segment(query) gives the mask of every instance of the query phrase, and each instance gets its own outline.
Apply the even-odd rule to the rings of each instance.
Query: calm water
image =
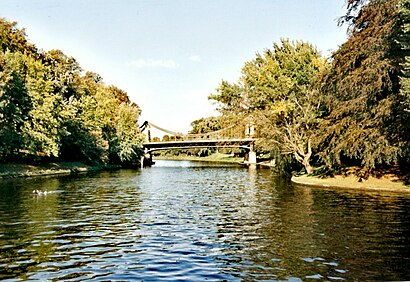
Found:
[[[124,170],[75,176],[27,179],[0,182],[0,280],[53,280],[76,281],[81,280],[206,281],[262,281],[266,280],[311,281],[327,280],[334,281],[410,280],[410,196],[326,190],[294,187],[268,170],[250,170],[246,168],[186,162],[158,161],[157,166],[142,170]],[[32,195],[34,189],[54,192],[46,195]]]

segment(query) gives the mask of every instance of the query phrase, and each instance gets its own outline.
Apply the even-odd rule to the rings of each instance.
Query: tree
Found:
[[[41,152],[48,156],[58,157],[59,153],[60,140],[59,129],[61,125],[59,115],[58,106],[60,102],[59,95],[53,92],[53,81],[50,73],[50,69],[37,60],[31,57],[24,56],[26,69],[25,84],[29,98],[31,102],[31,107],[24,120],[22,131],[25,141],[25,148],[34,153]]]
[[[63,98],[68,99],[72,96],[76,96],[78,88],[78,84],[75,83],[79,80],[82,69],[76,60],[72,57],[67,56],[60,50],[51,50],[41,54],[41,60],[43,65],[50,67],[51,76],[53,81],[54,93],[61,95]]]
[[[63,138],[63,147],[62,154],[65,159],[73,160],[71,158],[83,160],[87,162],[118,163],[128,164],[137,162],[141,153],[140,149],[142,146],[142,137],[138,126],[139,108],[135,103],[131,103],[126,92],[114,86],[106,86],[99,75],[88,71],[80,80],[77,89],[77,93],[69,99],[69,105],[73,107],[74,113],[71,118],[66,120],[66,125],[68,134]]]
[[[127,93],[124,91],[116,87],[116,86],[111,85],[108,87],[108,91],[112,93],[116,100],[121,104],[121,103],[130,104],[131,102],[129,98]]]
[[[6,53],[0,52],[0,160],[7,160],[11,159],[18,154],[19,150],[23,149],[24,139],[21,130],[24,120],[28,113],[30,106],[30,102],[25,85],[24,78],[21,74],[23,67],[22,56],[18,54],[13,54],[8,51],[4,52]]]
[[[217,94],[213,94],[209,95],[208,99],[213,100],[217,103],[219,111],[224,115],[229,115],[234,112],[239,113],[245,110],[241,105],[242,101],[243,90],[241,85],[237,84],[232,84],[224,80],[222,81],[217,89]]]
[[[203,118],[196,120],[194,120],[191,124],[192,129],[191,129],[189,133],[192,134],[199,134],[211,132],[216,131],[221,129],[221,118],[215,117],[209,117],[207,118]]]
[[[32,44],[28,42],[24,29],[17,29],[17,22],[9,22],[4,18],[0,18],[0,45],[3,52],[7,51],[16,52],[21,52],[21,53],[33,56],[38,57],[38,52],[36,47]]]
[[[321,126],[323,130],[321,157],[330,166],[340,165],[345,157],[356,162],[367,170],[371,170],[380,165],[397,163],[402,154],[403,130],[403,118],[406,114],[399,105],[401,101],[399,94],[399,75],[404,53],[397,40],[400,32],[398,26],[400,0],[382,0],[356,1],[350,0],[348,13],[344,20],[350,24],[350,38],[333,54],[332,67],[324,82],[323,92],[327,95],[328,114]]]
[[[41,153],[47,156],[58,156],[59,152],[59,133],[60,123],[58,107],[60,102],[57,95],[53,93],[53,82],[50,76],[50,69],[37,60],[33,57],[17,52],[12,53],[8,51],[4,56],[8,66],[3,74],[10,77],[2,97],[4,106],[2,110],[2,114],[5,122],[3,129],[3,141],[2,147],[5,155],[11,155],[15,154],[20,150],[25,150],[32,154],[36,154]]]
[[[108,162],[108,150],[109,146],[107,141],[103,138],[103,133],[99,121],[96,120],[95,112],[97,107],[97,103],[94,97],[90,95],[83,95],[79,100],[73,97],[68,101],[68,105],[72,108],[71,116],[65,120],[63,125],[66,129],[66,134],[62,137],[61,144],[61,158],[66,161],[81,161],[93,164],[94,163],[104,163]]]
[[[243,120],[251,118],[258,129],[260,140],[259,146],[266,149],[276,149],[283,155],[292,155],[295,160],[301,163],[309,174],[314,171],[310,163],[314,133],[320,113],[321,97],[316,87],[319,76],[326,68],[327,62],[312,45],[301,41],[292,42],[284,38],[280,44],[274,44],[272,50],[267,49],[261,54],[257,54],[254,60],[246,62],[242,70],[242,76],[237,84],[230,84],[223,81],[218,89],[219,94],[210,95],[210,99],[217,100],[221,105],[220,110],[225,114],[229,113],[238,116]]]
[[[400,2],[399,12],[398,31],[397,41],[404,54],[404,60],[401,65],[402,69],[400,76],[400,103],[399,107],[403,113],[401,122],[402,126],[401,131],[403,134],[403,162],[405,167],[403,170],[409,171],[410,161],[410,0],[404,0]]]
[[[92,163],[135,163],[139,158],[142,140],[137,121],[140,113],[139,107],[131,102],[126,92],[112,85],[106,87],[100,75],[87,71],[83,76],[81,68],[74,58],[68,56],[58,49],[40,53],[27,39],[24,30],[18,29],[16,23],[0,18],[0,157],[2,161],[16,161],[23,153],[29,158],[36,158],[40,155],[55,158],[60,160],[81,161]]]
[[[139,114],[139,107],[131,106],[123,102],[118,109],[117,120],[115,124],[115,135],[113,141],[112,139],[111,151],[120,161],[121,163],[128,164],[134,164],[139,161],[142,154],[142,147],[143,137],[140,131],[138,126],[136,126],[138,120]]]

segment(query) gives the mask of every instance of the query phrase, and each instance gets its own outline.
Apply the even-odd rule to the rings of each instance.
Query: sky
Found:
[[[244,63],[255,58],[256,53],[271,47],[282,38],[308,41],[319,49],[327,57],[346,40],[346,27],[338,27],[337,19],[345,13],[345,0],[137,0],[0,0],[0,17],[17,22],[19,28],[25,28],[29,41],[44,51],[58,49],[77,60],[84,71],[90,71],[100,74],[107,85],[114,85],[127,92],[131,100],[139,105],[142,111],[140,125],[146,120],[169,130],[185,133],[190,129],[191,122],[199,118],[218,115],[215,104],[206,97],[215,92],[222,79],[234,83],[239,79]]]

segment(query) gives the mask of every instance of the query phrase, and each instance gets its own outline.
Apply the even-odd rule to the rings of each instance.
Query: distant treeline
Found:
[[[272,48],[256,54],[256,58],[245,63],[240,79],[235,83],[222,81],[215,94],[210,95],[210,99],[217,102],[222,116],[193,121],[193,132],[204,132],[218,127],[215,118],[226,124],[241,121],[255,124],[260,138],[258,145],[259,151],[269,152],[282,170],[297,170],[300,165],[309,173],[316,171],[334,173],[347,166],[359,167],[365,175],[378,169],[399,168],[406,174],[410,169],[410,0],[347,0],[347,14],[340,18],[339,24],[348,26],[348,39],[332,55],[330,59],[325,58],[309,43],[284,39]]]
[[[24,30],[18,28],[16,23],[0,17],[0,162],[14,162],[43,160],[80,161],[95,164],[107,163],[128,164],[139,162],[142,138],[137,122],[140,114],[140,109],[135,103],[131,103],[127,93],[116,87],[105,85],[98,73],[84,72],[74,58],[66,56],[61,50],[41,51],[28,41]]]

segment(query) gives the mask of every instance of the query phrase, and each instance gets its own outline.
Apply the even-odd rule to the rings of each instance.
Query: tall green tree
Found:
[[[131,103],[126,92],[114,86],[106,86],[103,82],[102,77],[95,73],[87,72],[80,80],[77,86],[77,93],[69,98],[68,105],[72,107],[74,111],[71,118],[66,120],[65,125],[67,129],[67,133],[63,140],[63,145],[62,154],[64,158],[72,160],[72,158],[84,160],[88,162],[100,162],[104,163],[111,162],[128,164],[138,162],[141,154],[142,135],[139,130],[138,121],[140,110],[136,104]]]
[[[131,105],[128,103],[121,103],[118,109],[117,116],[115,120],[115,135],[110,138],[110,150],[112,155],[113,155],[112,159],[119,159],[119,162],[125,164],[134,164],[138,162],[142,153],[141,145],[143,141],[143,137],[140,131],[138,126],[136,126],[139,117],[140,109],[135,105]]]
[[[22,132],[25,140],[25,148],[34,153],[41,152],[48,156],[58,157],[59,153],[60,142],[59,129],[61,125],[61,121],[59,115],[58,107],[61,102],[60,96],[53,91],[53,82],[49,68],[42,64],[42,62],[31,57],[24,56],[26,69],[25,84],[28,96],[31,102],[31,107],[24,119],[24,124],[22,128]]]
[[[342,19],[349,24],[349,39],[333,54],[332,67],[324,82],[323,92],[327,95],[328,116],[322,124],[323,133],[321,156],[329,166],[340,165],[346,158],[369,170],[373,169],[379,165],[397,163],[403,152],[403,142],[405,138],[402,129],[407,115],[400,106],[402,99],[399,94],[399,76],[404,56],[404,49],[396,42],[402,31],[398,28],[400,0],[378,0],[360,1],[348,0],[349,10],[347,16]]]
[[[399,108],[402,109],[402,113],[404,113],[401,120],[403,137],[403,151],[404,159],[402,163],[404,167],[403,170],[410,171],[410,0],[402,0],[400,3],[399,12],[398,33],[397,40],[401,49],[404,54],[404,61],[401,65],[402,69],[400,76],[400,94],[401,96]]]
[[[247,122],[251,122],[255,124],[259,132],[260,142],[259,146],[266,149],[273,149],[283,155],[287,155],[303,165],[308,173],[312,173],[313,169],[310,163],[313,152],[314,136],[314,131],[318,123],[318,119],[320,114],[321,96],[317,89],[317,85],[320,76],[327,67],[326,61],[312,45],[301,41],[292,42],[284,38],[280,44],[274,44],[273,49],[267,49],[261,54],[257,54],[254,60],[246,62],[242,70],[242,75],[238,83],[232,84],[223,81],[218,89],[218,93],[209,97],[221,104],[220,108],[223,114],[230,113],[239,117]]]
[[[38,51],[33,44],[28,42],[24,30],[17,28],[17,24],[0,18],[0,161],[17,161],[23,154],[27,157],[47,156],[62,160],[83,161],[91,163],[135,163],[139,161],[142,140],[138,124],[140,110],[136,104],[131,102],[126,92],[114,86],[106,86],[103,82],[102,77],[92,72],[83,73],[81,68],[74,58],[68,56],[58,49],[45,52]]]
[[[50,68],[50,72],[51,78],[53,82],[54,93],[58,94],[64,98],[68,99],[73,96],[76,97],[78,90],[78,82],[81,75],[82,70],[78,62],[73,57],[69,57],[60,50],[55,50],[55,49],[41,54],[41,60],[44,65]]]
[[[25,117],[26,117],[30,108],[30,100],[27,94],[24,77],[22,74],[23,70],[23,59],[21,55],[17,53],[15,54],[8,51],[4,53],[0,50],[0,159],[9,160],[18,155],[19,150],[24,149],[24,139],[22,135],[22,129]]]

